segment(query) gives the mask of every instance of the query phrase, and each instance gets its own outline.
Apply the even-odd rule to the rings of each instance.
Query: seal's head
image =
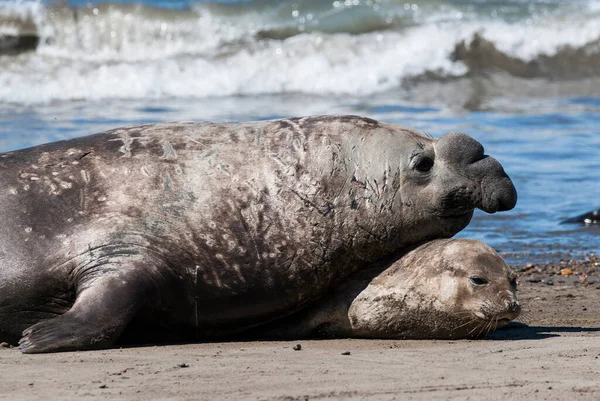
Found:
[[[320,152],[313,165],[327,165],[323,170],[323,181],[332,181],[331,177],[336,165],[330,160],[343,160],[343,169],[351,174],[335,184],[323,184],[317,193],[322,197],[332,199],[338,221],[345,222],[336,226],[353,232],[353,242],[350,250],[361,259],[372,263],[386,255],[394,253],[420,242],[438,238],[450,238],[467,226],[471,219],[475,208],[491,213],[513,209],[517,201],[517,192],[511,180],[497,160],[485,154],[483,146],[476,140],[462,133],[448,133],[436,139],[414,130],[385,123],[374,122],[369,128],[362,129],[359,134],[335,137],[346,150],[342,155],[327,159]],[[351,132],[351,125],[346,125],[346,131]],[[351,227],[351,222],[358,222],[357,227]]]
[[[469,223],[475,207],[489,213],[510,210],[515,206],[517,199],[516,189],[499,162],[484,153],[484,148],[478,141],[462,133],[448,133],[436,140],[427,140],[415,137],[417,145],[409,155],[405,155],[406,159],[402,168],[404,177],[400,193],[404,215],[418,214],[422,216],[420,224],[422,229],[429,224],[435,226],[436,237],[448,237],[459,231]],[[445,229],[445,233],[438,235],[441,226]],[[431,216],[438,216],[433,220]]]
[[[354,300],[348,311],[348,315],[353,330],[359,335],[365,337],[404,338],[461,338],[485,335],[519,316],[521,308],[516,295],[516,282],[514,274],[499,255],[490,247],[479,241],[463,239],[442,239],[426,243],[409,252],[375,278]]]
[[[455,316],[460,323],[455,325],[449,333],[453,337],[474,337],[486,334],[496,329],[504,326],[520,315],[521,308],[516,295],[516,275],[493,249],[481,242],[463,239],[447,241],[440,255],[442,268],[446,270],[440,273],[446,277],[439,282],[441,293],[447,292],[448,297],[444,302],[445,310],[451,316]]]

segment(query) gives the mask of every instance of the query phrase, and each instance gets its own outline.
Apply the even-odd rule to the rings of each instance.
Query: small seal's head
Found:
[[[448,312],[460,321],[452,330],[452,337],[474,337],[485,335],[494,330],[504,326],[520,315],[521,307],[516,295],[516,275],[493,249],[478,241],[461,239],[447,242],[442,255],[447,271],[448,278],[452,277],[454,294],[446,307]]]
[[[353,328],[363,336],[390,338],[428,338],[449,339],[483,336],[506,324],[519,316],[521,309],[516,293],[516,277],[500,256],[490,247],[479,241],[463,239],[441,239],[425,243],[406,254],[378,276],[356,298],[349,309],[349,317]]]

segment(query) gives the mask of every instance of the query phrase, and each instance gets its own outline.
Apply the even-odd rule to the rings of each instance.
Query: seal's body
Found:
[[[422,240],[451,236],[467,225],[476,206],[488,212],[511,209],[516,201],[516,190],[498,162],[484,155],[482,145],[464,134],[450,133],[436,140],[402,127],[353,116],[324,116],[235,124],[189,123],[150,124],[124,128],[0,155],[0,297],[0,340],[13,341],[23,335],[19,345],[24,353],[99,348],[113,344],[133,318],[166,327],[188,327],[199,338],[240,331],[287,314],[316,299],[353,272]]]
[[[494,250],[482,242],[464,239],[441,239],[427,242],[408,252],[393,263],[377,263],[354,274],[333,290],[322,300],[298,314],[256,330],[259,336],[295,338],[310,336],[421,339],[453,339],[485,335],[519,316],[521,308],[516,295],[516,276]]]

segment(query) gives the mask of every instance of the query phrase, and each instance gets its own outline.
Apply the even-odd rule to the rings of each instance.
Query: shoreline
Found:
[[[526,282],[533,285],[542,285],[546,286],[561,285],[567,285],[587,287],[592,287],[600,291],[600,255],[592,253],[577,256],[571,255],[553,262],[541,263],[508,264],[517,274],[519,278],[518,283],[520,285]]]

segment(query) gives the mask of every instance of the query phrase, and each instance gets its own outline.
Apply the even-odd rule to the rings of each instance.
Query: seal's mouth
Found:
[[[459,218],[466,217],[474,213],[474,208],[470,208],[472,209],[464,209],[446,210],[439,215],[440,217],[445,218]]]
[[[481,201],[478,196],[474,196],[475,188],[469,188],[465,186],[457,188],[445,195],[441,200],[441,211],[440,216],[445,218],[464,217],[471,215],[476,207],[480,207],[479,205]]]

